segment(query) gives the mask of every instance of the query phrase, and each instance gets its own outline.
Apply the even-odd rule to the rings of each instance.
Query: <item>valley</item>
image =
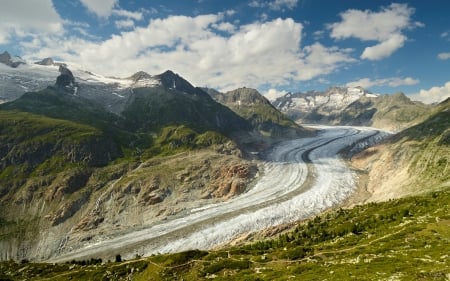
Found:
[[[273,226],[292,222],[307,218],[339,204],[354,191],[356,176],[339,157],[338,153],[350,144],[356,144],[361,140],[375,139],[379,141],[388,134],[369,128],[345,127],[315,127],[321,131],[317,137],[298,139],[279,143],[268,152],[262,168],[262,175],[250,190],[225,202],[202,206],[182,215],[137,231],[86,244],[75,250],[65,252],[51,258],[49,262],[60,262],[98,257],[111,260],[118,253],[127,258],[131,258],[136,255],[147,256],[158,253],[170,253],[196,249],[211,249],[227,243],[229,240]]]
[[[141,71],[127,78],[102,77],[74,65],[73,72],[64,64],[30,65],[24,62],[14,68],[0,64],[0,131],[0,261],[0,267],[9,273],[3,276],[32,276],[41,265],[51,272],[50,265],[69,271],[63,264],[80,269],[74,274],[104,274],[135,263],[141,271],[154,266],[162,270],[143,274],[126,271],[129,277],[164,276],[165,272],[176,275],[178,266],[189,280],[239,274],[250,268],[260,275],[268,253],[273,263],[290,264],[299,261],[305,271],[309,262],[323,262],[338,272],[337,263],[352,264],[360,261],[353,253],[364,247],[373,248],[382,254],[363,254],[367,260],[389,256],[376,243],[409,231],[415,240],[423,241],[414,229],[431,226],[439,235],[447,233],[445,210],[438,205],[420,210],[410,206],[411,198],[418,195],[445,200],[450,179],[449,122],[449,100],[432,106],[414,102],[401,93],[379,96],[359,88],[331,88],[326,92],[287,94],[272,103],[255,89],[245,87],[223,93],[213,89],[196,87],[171,70],[153,76]],[[361,209],[380,218],[373,201],[394,208],[376,221],[358,213]],[[427,254],[433,262],[445,265],[448,259],[429,250]],[[99,264],[100,269],[84,271],[83,263]],[[18,261],[34,263],[17,272]],[[436,225],[429,219],[423,218],[436,211]],[[269,261],[268,266],[274,270],[281,269]],[[72,274],[66,272],[57,276],[56,280]],[[383,223],[391,224],[395,229],[385,229]],[[186,270],[185,265],[193,265],[193,272]],[[262,280],[273,280],[270,273]],[[211,256],[214,262],[201,259]]]

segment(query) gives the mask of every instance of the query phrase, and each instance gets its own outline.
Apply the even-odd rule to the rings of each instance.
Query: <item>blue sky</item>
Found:
[[[415,1],[309,0],[177,0],[127,0],[0,0],[0,48],[30,60],[41,59],[47,57],[79,64],[89,70],[105,75],[126,77],[140,69],[154,75],[170,69],[178,73],[197,86],[206,86],[225,91],[244,86],[256,88],[269,96],[291,91],[323,90],[331,86],[361,86],[377,93],[393,93],[401,91],[416,99],[428,102],[440,101],[450,96],[450,0]]]

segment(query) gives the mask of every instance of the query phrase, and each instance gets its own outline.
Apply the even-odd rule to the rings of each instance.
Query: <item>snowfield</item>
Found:
[[[360,140],[364,146],[378,142],[388,134],[372,128],[348,127],[335,127],[315,126],[322,131],[315,137],[281,142],[268,153],[262,175],[254,187],[243,194],[228,201],[193,209],[189,215],[146,228],[92,244],[84,248],[74,250],[53,258],[49,261],[56,262],[93,257],[113,258],[118,252],[125,258],[132,258],[137,254],[145,256],[158,253],[177,252],[192,249],[212,249],[244,234],[257,231],[273,226],[308,218],[328,208],[335,206],[347,198],[356,188],[356,174],[349,169],[339,155],[341,150],[350,146],[357,147]]]

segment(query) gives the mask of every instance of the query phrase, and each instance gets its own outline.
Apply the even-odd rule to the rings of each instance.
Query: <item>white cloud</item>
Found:
[[[287,91],[279,91],[276,89],[271,88],[266,92],[262,94],[270,101],[273,101],[280,97],[281,97],[287,94]]]
[[[63,22],[62,20],[56,11],[51,0],[17,0],[13,1],[2,1],[0,12],[0,45],[9,42],[11,36],[25,37],[33,33],[49,34],[63,32]],[[23,7],[33,7],[31,10]]]
[[[91,12],[97,15],[98,17],[107,18],[112,14],[114,8],[118,2],[118,0],[80,0],[81,3]]]
[[[141,69],[152,74],[157,74],[169,69],[179,73],[195,85],[212,87],[222,90],[229,90],[244,86],[257,88],[262,86],[274,88],[281,85],[285,85],[295,80],[308,80],[330,73],[347,64],[356,61],[350,57],[350,49],[341,50],[335,47],[327,47],[318,43],[302,47],[301,43],[303,26],[291,19],[277,19],[266,22],[259,22],[240,26],[226,22],[223,14],[212,14],[193,17],[181,16],[170,16],[166,18],[151,20],[147,27],[137,27],[130,31],[114,35],[106,41],[81,39],[74,37],[45,37],[35,43],[33,48],[28,48],[28,57],[40,58],[49,56],[58,57],[68,62],[73,61],[89,70],[102,74],[126,77]]]
[[[298,0],[282,0],[264,1],[252,0],[249,4],[250,7],[257,8],[268,8],[275,11],[282,11],[286,9],[292,10],[293,9],[297,6]]]
[[[379,43],[373,46],[366,48],[361,56],[362,59],[378,60],[389,56],[398,49],[402,47],[407,38],[403,33],[404,30],[411,29],[418,27],[425,26],[419,22],[412,22],[411,17],[415,10],[406,4],[398,4],[394,3],[386,7],[382,8],[380,12],[374,12],[367,10],[364,11],[351,9],[340,14],[342,21],[331,24],[327,27],[331,30],[330,36],[335,39],[344,39],[353,37],[365,41],[378,41]]]
[[[143,18],[143,13],[139,11],[134,12],[122,9],[113,9],[111,13],[116,16],[123,17],[128,19],[132,19],[138,21],[142,20]]]
[[[297,5],[298,0],[274,0],[276,1],[269,2],[268,6],[273,10],[281,10],[285,8],[292,9],[296,7]]]
[[[425,103],[432,103],[441,102],[450,97],[450,81],[447,81],[444,86],[440,87],[433,87],[427,90],[422,89],[418,94],[409,95],[411,99],[421,101]]]
[[[438,54],[438,58],[442,60],[445,60],[450,59],[450,52],[446,53],[442,53]]]
[[[133,20],[129,19],[125,19],[127,20],[121,20],[115,21],[115,24],[118,29],[130,29],[134,28],[135,24]]]
[[[361,56],[362,59],[375,60],[379,60],[388,57],[398,49],[402,47],[407,38],[400,34],[394,34],[388,39],[374,46],[368,47],[364,50]]]
[[[393,77],[389,78],[379,79],[373,80],[369,78],[363,78],[357,81],[347,83],[346,86],[351,87],[358,87],[358,86],[362,87],[366,89],[370,88],[374,86],[388,86],[392,87],[407,86],[415,85],[419,83],[420,81],[416,79],[410,77],[402,78],[396,77]]]

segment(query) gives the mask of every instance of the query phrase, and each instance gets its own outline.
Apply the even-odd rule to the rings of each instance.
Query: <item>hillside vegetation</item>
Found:
[[[381,200],[435,190],[447,188],[450,184],[450,101],[447,100],[436,107],[425,121],[409,128],[395,135],[384,143],[369,149],[351,159],[354,166],[367,172],[368,178],[367,190],[372,194],[369,200]]]
[[[450,234],[450,191],[436,192],[379,203],[372,203],[349,209],[340,209],[326,213],[301,223],[291,231],[271,239],[235,247],[226,248],[210,252],[194,251],[122,261],[119,252],[116,261],[101,261],[93,259],[85,261],[75,261],[64,264],[37,264],[10,262],[0,263],[0,279],[5,280],[144,280],[320,280],[448,280],[450,276],[449,238]]]

